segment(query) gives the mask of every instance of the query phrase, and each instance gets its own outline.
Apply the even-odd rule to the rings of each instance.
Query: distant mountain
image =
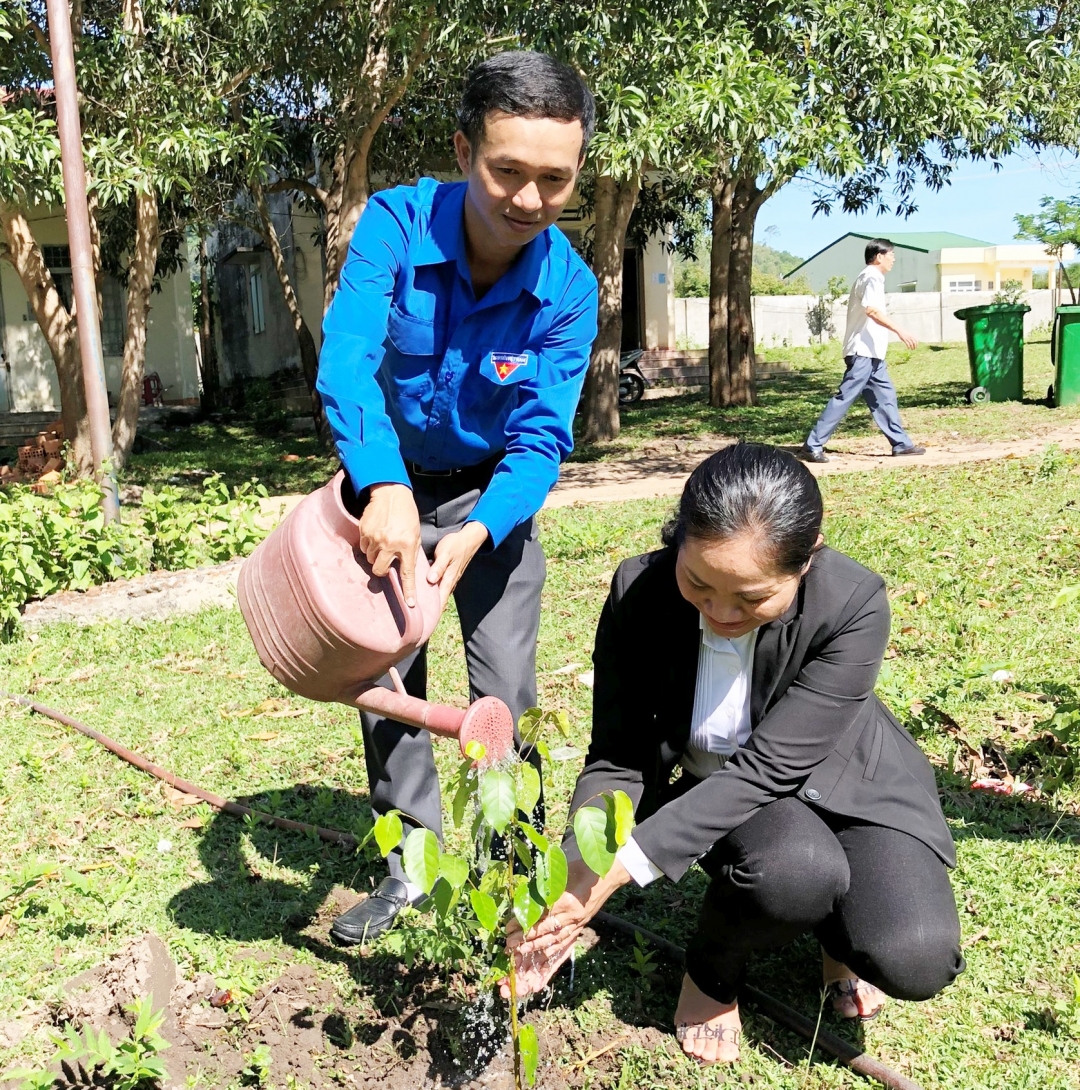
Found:
[[[783,281],[783,276],[801,263],[803,258],[785,251],[775,249],[763,243],[755,243],[753,265],[754,282],[753,289],[754,294],[811,294],[809,286],[801,276],[794,281]],[[708,254],[706,250],[695,263],[677,259],[675,290],[676,297],[707,297],[709,280],[708,269]]]
[[[754,267],[758,272],[778,276],[783,276],[802,263],[804,259],[786,251],[775,249],[765,244],[756,241],[754,248]]]

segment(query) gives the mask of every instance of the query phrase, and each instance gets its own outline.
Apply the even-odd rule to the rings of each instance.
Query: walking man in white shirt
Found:
[[[862,395],[876,425],[891,443],[893,456],[923,455],[926,449],[914,444],[901,424],[896,391],[887,370],[885,360],[890,330],[908,347],[917,348],[918,340],[891,321],[886,314],[885,277],[895,263],[894,245],[887,239],[873,239],[865,247],[866,266],[855,282],[848,300],[846,330],[843,350],[846,370],[837,393],[830,399],[810,433],[799,455],[804,461],[817,463],[828,462],[823,448],[854,402]]]

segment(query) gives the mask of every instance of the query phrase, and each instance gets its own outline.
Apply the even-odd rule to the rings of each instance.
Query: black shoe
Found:
[[[823,451],[815,451],[804,445],[797,454],[797,457],[805,462],[818,463],[825,463],[830,460]]]
[[[390,927],[398,914],[409,902],[407,888],[404,882],[392,877],[385,877],[372,895],[335,919],[330,930],[331,937],[340,944],[349,946],[370,942]]]
[[[892,450],[892,456],[919,456],[926,453],[926,448],[920,446],[912,445],[910,446]]]

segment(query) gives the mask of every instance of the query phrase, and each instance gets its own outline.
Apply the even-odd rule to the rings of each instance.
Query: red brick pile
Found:
[[[29,484],[36,493],[47,493],[52,486],[60,481],[64,463],[63,452],[64,437],[62,421],[58,419],[38,434],[33,442],[18,448],[16,466],[0,465],[0,485],[17,484]]]

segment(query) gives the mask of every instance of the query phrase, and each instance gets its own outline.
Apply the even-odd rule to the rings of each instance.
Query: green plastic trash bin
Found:
[[[968,402],[975,403],[1023,400],[1023,316],[1032,309],[1024,304],[1001,303],[970,307],[955,312],[955,316],[965,322],[972,386],[967,392]]]
[[[1074,305],[1057,306],[1051,337],[1051,356],[1055,369],[1054,384],[1048,389],[1048,402],[1055,407],[1080,403],[1080,306]]]

